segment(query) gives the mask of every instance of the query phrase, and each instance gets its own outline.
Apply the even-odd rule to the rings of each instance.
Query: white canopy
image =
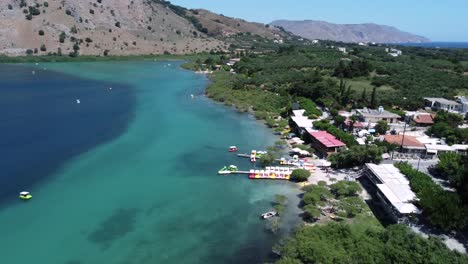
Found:
[[[23,196],[28,195],[30,194],[30,193],[26,191],[22,191],[24,192],[20,192],[20,195],[25,195]]]

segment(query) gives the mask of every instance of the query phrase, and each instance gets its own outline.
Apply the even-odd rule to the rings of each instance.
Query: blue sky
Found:
[[[468,0],[394,0],[390,1],[372,0],[288,0],[281,1],[277,0],[174,0],[170,2],[189,8],[204,8],[214,12],[251,21],[267,23],[277,19],[283,19],[300,20],[307,19],[322,20],[335,23],[358,23],[373,22],[379,24],[394,26],[402,30],[427,37],[434,41],[468,41]]]

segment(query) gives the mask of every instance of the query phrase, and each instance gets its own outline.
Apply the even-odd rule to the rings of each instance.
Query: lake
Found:
[[[217,171],[225,165],[236,164],[242,169],[250,169],[253,165],[246,159],[241,159],[227,151],[230,145],[237,145],[241,152],[248,152],[252,149],[264,149],[276,140],[271,131],[247,114],[240,113],[213,102],[202,95],[209,82],[206,77],[180,68],[181,62],[135,61],[129,62],[50,63],[18,65],[0,65],[1,154],[0,195],[0,252],[2,263],[86,264],[91,263],[259,263],[272,260],[271,247],[298,222],[298,190],[291,182],[253,181],[244,176],[218,176]],[[271,209],[276,193],[288,196],[287,216],[281,219],[283,227],[276,236],[267,230],[268,223],[259,219],[259,214]],[[18,193],[24,190],[30,191],[34,198],[24,203],[18,199]]]

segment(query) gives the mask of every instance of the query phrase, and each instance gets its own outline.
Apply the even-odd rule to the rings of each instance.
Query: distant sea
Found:
[[[280,237],[267,231],[268,221],[259,220],[259,214],[271,210],[277,193],[289,197],[280,235],[287,233],[298,220],[298,189],[294,183],[250,180],[244,175],[220,176],[216,172],[225,165],[235,164],[245,170],[256,168],[246,159],[242,159],[227,151],[230,145],[237,145],[241,152],[248,152],[252,149],[263,149],[273,144],[276,138],[269,129],[247,114],[237,112],[204,97],[204,90],[209,82],[206,77],[180,68],[180,62],[135,61],[129,62],[50,63],[15,65],[0,65],[0,230],[0,262],[5,264],[28,263],[69,264],[123,263],[127,264],[174,263],[270,263],[275,256],[271,250]],[[24,190],[30,191],[34,197],[31,201],[21,202],[17,194]]]
[[[400,43],[396,45],[409,46],[419,47],[436,48],[468,48],[468,42],[430,42],[426,43]]]

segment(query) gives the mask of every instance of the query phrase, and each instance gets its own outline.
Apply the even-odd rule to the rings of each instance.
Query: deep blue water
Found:
[[[468,48],[468,42],[431,42],[427,43],[400,43],[397,45],[408,46],[420,47],[435,48]]]
[[[109,82],[92,81],[61,73],[49,71],[37,66],[8,65],[2,64],[0,68],[0,173],[0,203],[5,202],[7,196],[11,198],[16,196],[19,191],[26,190],[46,176],[51,174],[59,168],[67,160],[91,149],[97,145],[115,138],[125,129],[133,116],[135,101],[135,97],[131,87],[120,84]],[[81,103],[77,103],[78,98]]]

